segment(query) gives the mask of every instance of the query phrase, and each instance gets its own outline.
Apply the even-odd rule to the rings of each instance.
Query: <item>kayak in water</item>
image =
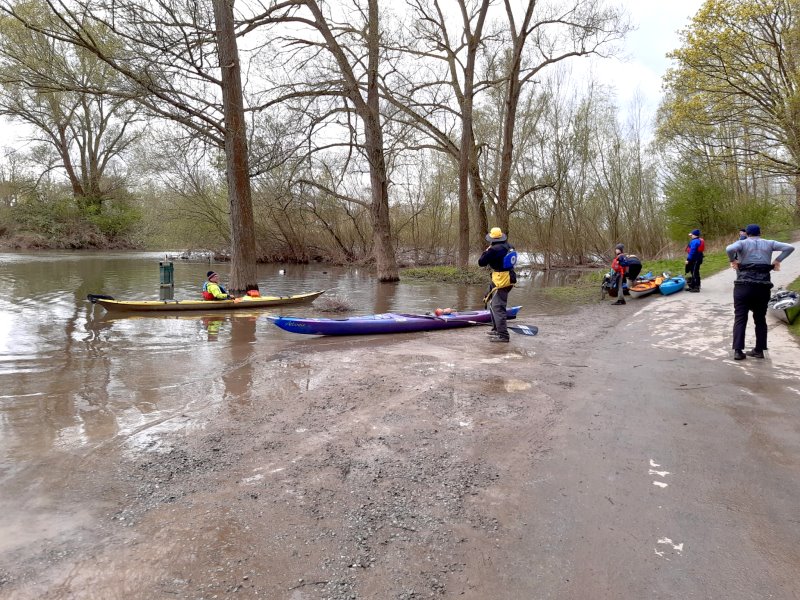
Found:
[[[109,296],[90,294],[86,298],[93,303],[100,304],[109,312],[178,311],[198,310],[202,311],[248,309],[294,304],[313,301],[326,291],[322,290],[287,296],[246,296],[229,300],[161,300],[139,301],[121,301]]]

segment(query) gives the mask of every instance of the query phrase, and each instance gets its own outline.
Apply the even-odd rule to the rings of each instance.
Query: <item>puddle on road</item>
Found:
[[[514,379],[509,379],[511,380],[506,380],[503,384],[504,389],[510,393],[528,390],[532,387],[532,384],[528,382]]]

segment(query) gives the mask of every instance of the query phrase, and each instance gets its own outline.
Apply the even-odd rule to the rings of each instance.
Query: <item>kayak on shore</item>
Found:
[[[800,315],[800,293],[795,291],[777,290],[771,297],[768,303],[769,313],[787,324],[792,324]]]
[[[654,293],[659,290],[659,287],[665,278],[662,275],[654,278],[648,278],[638,279],[635,284],[629,287],[630,296],[633,298],[639,298]]]
[[[156,311],[163,312],[196,310],[201,311],[251,309],[302,303],[312,301],[323,294],[325,290],[321,290],[288,296],[261,296],[255,297],[247,296],[230,300],[161,300],[139,301],[121,301],[109,296],[90,294],[86,298],[93,303],[99,304],[109,312],[151,312]]]
[[[415,332],[466,327],[478,324],[491,324],[491,315],[489,310],[473,311],[455,312],[438,316],[434,315],[393,313],[369,315],[338,319],[328,318],[314,318],[283,316],[267,316],[268,319],[280,328],[293,333],[316,335],[362,335]],[[521,306],[508,307],[508,319],[515,318]]]
[[[658,289],[664,295],[671,295],[684,289],[686,285],[686,279],[682,276],[674,276],[668,278],[661,282]]]

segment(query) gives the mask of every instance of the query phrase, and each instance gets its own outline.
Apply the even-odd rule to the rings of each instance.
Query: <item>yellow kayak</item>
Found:
[[[250,309],[302,303],[312,301],[323,294],[325,290],[321,290],[288,296],[267,296],[253,297],[247,296],[230,300],[174,300],[124,301],[116,300],[109,296],[89,294],[87,299],[104,307],[108,312],[177,311],[184,311],[197,310],[201,311],[222,310]]]

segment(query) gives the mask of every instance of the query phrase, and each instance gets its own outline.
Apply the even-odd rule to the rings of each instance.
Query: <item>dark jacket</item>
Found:
[[[506,241],[503,242],[493,242],[490,247],[486,249],[478,259],[478,265],[483,267],[488,266],[494,271],[498,272],[509,271],[512,285],[517,281],[515,270],[503,269],[503,260],[511,248],[510,244]]]

